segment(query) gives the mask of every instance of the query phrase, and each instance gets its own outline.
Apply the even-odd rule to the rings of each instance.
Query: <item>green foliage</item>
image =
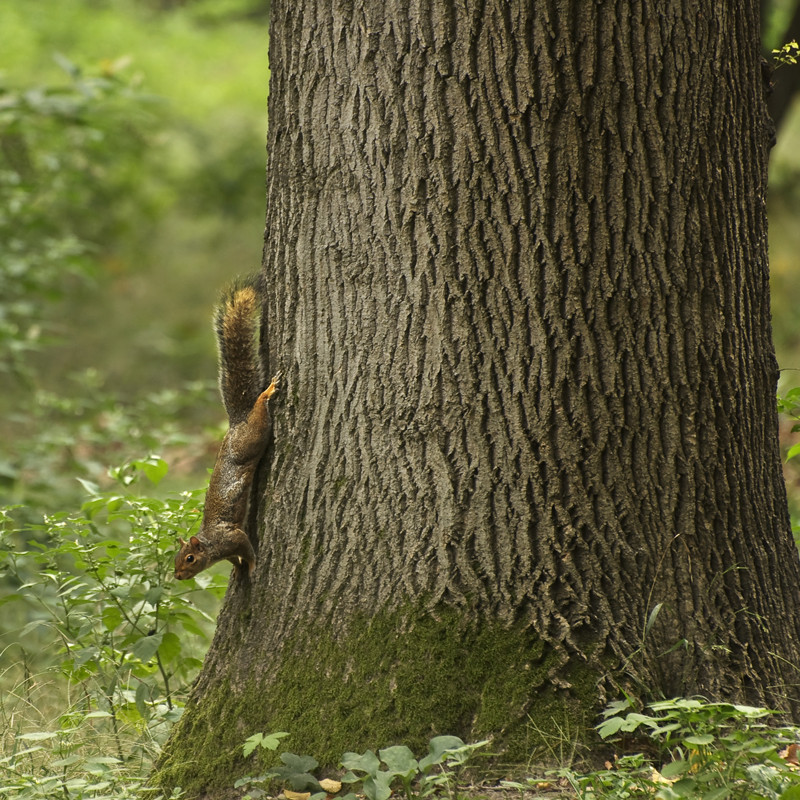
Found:
[[[633,737],[645,739],[648,753],[655,749],[659,771],[642,753],[617,759],[615,767],[580,776],[570,769],[561,771],[580,798],[618,798],[651,796],[659,800],[676,800],[680,798],[763,800],[789,800],[800,784],[800,777],[779,753],[783,749],[800,741],[800,728],[771,724],[774,712],[761,708],[689,698],[657,702],[649,705],[650,713],[631,711],[632,702],[628,700],[612,703],[604,713],[604,720],[596,727],[601,737],[622,744]]]
[[[400,745],[380,750],[377,757],[370,749],[361,755],[347,752],[342,759],[342,765],[347,771],[341,781],[354,787],[361,782],[361,791],[368,800],[388,800],[398,783],[406,800],[418,800],[436,794],[444,793],[454,798],[456,773],[467,761],[474,751],[488,744],[488,739],[468,745],[456,736],[436,736],[429,741],[429,753],[418,761],[408,747]]]
[[[162,390],[121,403],[95,369],[71,376],[58,393],[41,389],[34,392],[30,407],[12,412],[5,421],[13,425],[18,445],[0,455],[0,504],[25,506],[15,516],[21,522],[38,522],[42,513],[77,507],[82,500],[79,478],[104,487],[111,485],[106,465],[134,453],[157,451],[182,464],[182,474],[175,476],[184,486],[198,485],[213,460],[213,452],[207,452],[209,435],[215,442],[223,435],[218,428],[206,434],[199,430],[199,418],[213,410],[220,419],[224,416],[212,381],[188,383],[179,388]],[[188,466],[193,474],[184,474]]]
[[[488,744],[487,740],[472,744],[466,744],[456,736],[437,736],[430,740],[428,753],[418,761],[410,749],[402,744],[379,750],[377,755],[370,749],[361,754],[349,752],[342,755],[341,764],[346,771],[337,785],[347,785],[351,788],[340,800],[356,800],[356,788],[368,800],[385,800],[398,791],[408,800],[421,800],[428,797],[445,795],[454,799],[457,774],[476,750]],[[235,788],[249,787],[245,798],[261,798],[267,794],[260,786],[275,780],[289,784],[295,792],[312,791],[311,800],[322,800],[329,795],[336,794],[338,790],[322,783],[312,774],[319,764],[313,757],[284,752],[280,757],[282,764],[257,777],[246,776],[236,781]],[[248,757],[258,745],[274,751],[286,733],[266,735],[260,733],[248,738],[243,748],[243,754]]]
[[[122,77],[126,60],[106,64],[88,75],[62,55],[56,59],[65,72],[66,81],[17,88],[0,81],[0,352],[0,372],[24,372],[24,356],[43,341],[43,300],[58,297],[68,285],[89,276],[95,242],[112,237],[118,218],[111,213],[96,214],[98,206],[111,207],[120,182],[110,178],[121,171],[115,165],[136,159],[145,144],[139,132],[144,99],[133,82]]]
[[[800,432],[800,387],[795,387],[785,393],[787,394],[777,396],[777,402],[778,412],[786,416],[794,422],[791,428],[792,433]],[[800,454],[800,444],[795,444],[788,449],[785,458],[787,462]]]
[[[149,4],[131,0],[109,2],[37,0],[34,15],[23,2],[0,3],[0,25],[4,42],[0,97],[0,336],[3,369],[24,374],[30,384],[54,389],[69,374],[92,369],[111,378],[121,396],[204,377],[213,358],[207,311],[225,280],[259,263],[263,225],[268,38],[265,5],[254,2]],[[23,389],[14,385],[0,399],[2,420],[19,400],[32,407],[32,398],[20,398]],[[20,441],[15,427],[2,423],[1,434]]]
[[[247,739],[243,747],[243,755],[247,757],[252,754],[255,749],[260,748],[273,751],[277,749],[281,739],[289,735],[287,732],[278,732],[270,734],[257,733]]]
[[[771,51],[777,66],[786,65],[796,65],[800,54],[800,47],[795,39],[790,42],[786,43],[781,47]]]
[[[164,499],[130,492],[141,476],[156,484],[167,474],[167,464],[157,456],[148,456],[111,471],[116,489],[102,492],[89,481],[80,481],[87,496],[78,513],[57,512],[20,530],[14,508],[1,509],[0,578],[6,588],[1,600],[6,616],[11,605],[24,605],[27,624],[16,633],[23,676],[0,700],[4,749],[11,754],[0,760],[0,790],[13,797],[44,797],[56,789],[68,797],[121,797],[132,790],[130,770],[142,779],[171,726],[179,716],[189,682],[200,666],[201,649],[213,624],[213,617],[199,607],[191,593],[199,587],[219,598],[227,583],[220,574],[206,573],[186,583],[171,580],[176,537],[199,524],[202,492],[188,492]],[[55,716],[33,731],[30,710],[39,706],[45,685],[55,686],[64,699]],[[26,666],[44,652],[52,653],[52,665],[31,676]]]

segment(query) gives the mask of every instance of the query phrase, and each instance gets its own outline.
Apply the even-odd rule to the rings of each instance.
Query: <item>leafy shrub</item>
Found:
[[[319,764],[313,757],[284,752],[279,756],[282,763],[257,777],[247,776],[237,781],[235,788],[249,787],[244,800],[265,797],[266,793],[262,786],[274,780],[289,784],[295,792],[311,791],[310,800],[322,800],[341,791],[343,783],[351,788],[340,800],[356,800],[355,788],[368,800],[387,800],[393,793],[401,792],[407,800],[419,800],[436,795],[454,797],[458,772],[476,750],[486,745],[488,740],[466,745],[459,737],[445,735],[432,738],[429,743],[429,752],[418,761],[408,746],[398,745],[379,750],[377,755],[370,749],[361,754],[350,752],[343,754],[341,763],[346,771],[339,781],[319,780],[312,774]],[[243,755],[248,756],[259,748],[275,751],[287,733],[281,732],[267,735],[258,733],[248,739],[243,746]]]
[[[112,471],[117,489],[102,493],[90,482],[82,481],[87,497],[79,513],[49,513],[40,524],[27,525],[28,542],[22,544],[12,508],[2,509],[3,536],[0,545],[0,577],[7,588],[1,604],[23,604],[29,621],[18,634],[22,675],[0,700],[4,750],[11,754],[0,761],[0,787],[33,793],[12,796],[37,797],[55,789],[67,796],[97,797],[130,779],[127,772],[134,764],[142,777],[181,709],[188,685],[200,665],[201,650],[213,625],[213,617],[196,603],[191,594],[199,585],[218,598],[225,589],[225,578],[209,572],[183,584],[170,580],[176,537],[200,523],[201,492],[188,492],[164,499],[131,493],[131,487],[142,476],[157,485],[168,471],[165,461],[155,456],[136,460]],[[32,676],[27,669],[31,651],[51,651],[54,664]],[[55,705],[49,717],[42,717],[39,729],[32,730],[31,709]],[[54,687],[60,698],[54,704],[46,693]]]
[[[658,757],[654,760],[642,754],[623,756],[611,768],[583,775],[567,770],[560,771],[581,799],[600,798],[653,797],[657,800],[740,798],[744,800],[793,800],[800,790],[800,775],[796,770],[798,760],[787,755],[800,741],[800,728],[774,724],[774,711],[736,704],[707,702],[696,698],[680,698],[650,704],[648,713],[632,712],[630,700],[611,703],[597,728],[602,738],[614,741],[622,737],[645,737],[648,752],[655,749]]]
[[[0,372],[25,372],[25,356],[43,340],[43,300],[52,299],[71,283],[87,278],[92,268],[91,254],[99,241],[110,238],[121,219],[110,210],[119,182],[108,178],[120,162],[135,162],[146,141],[138,133],[144,98],[132,83],[122,78],[126,60],[106,64],[88,75],[64,57],[57,58],[66,75],[66,82],[14,88],[0,83],[0,281],[0,352]]]

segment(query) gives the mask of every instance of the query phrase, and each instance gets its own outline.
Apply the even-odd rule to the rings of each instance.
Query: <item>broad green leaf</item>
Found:
[[[161,645],[158,648],[159,657],[166,663],[171,663],[180,656],[182,645],[180,638],[175,633],[169,632],[164,632]]]
[[[297,792],[312,791],[318,791],[320,788],[316,777],[309,773],[299,773],[284,776],[291,786],[293,790]]]
[[[101,614],[103,625],[107,631],[113,631],[122,623],[123,619],[122,613],[118,607],[109,605],[104,608]]]
[[[614,716],[606,719],[597,726],[598,734],[604,739],[614,735],[620,731],[625,724],[625,719],[618,716]]]
[[[418,768],[418,763],[410,749],[406,746],[402,745],[398,745],[383,749],[379,751],[379,756],[386,766],[389,772],[397,775],[408,776],[416,772]]]
[[[91,660],[95,660],[99,655],[99,651],[96,646],[92,646],[73,651],[73,663],[76,668],[82,666]]]
[[[76,480],[90,496],[97,496],[99,493],[99,486],[95,483],[89,481],[79,477],[77,477]]]
[[[165,587],[158,585],[150,588],[145,594],[144,600],[154,608],[159,603],[165,591]]]
[[[392,793],[390,786],[391,780],[393,776],[387,772],[380,771],[369,775],[365,778],[362,786],[365,796],[370,800],[388,800]]]
[[[156,653],[160,646],[164,636],[163,631],[152,635],[142,637],[133,644],[131,651],[134,656],[144,663],[148,663]]]
[[[82,760],[81,756],[77,755],[72,755],[65,758],[54,761],[49,763],[49,767],[60,768],[70,766]]]
[[[168,465],[166,461],[156,456],[152,456],[144,460],[139,460],[132,462],[133,466],[141,470],[150,481],[156,486],[168,472]]]
[[[354,770],[371,774],[377,773],[380,767],[380,761],[373,751],[368,750],[362,755],[350,752],[344,754],[342,758],[342,766],[349,770]]]
[[[304,773],[313,771],[318,766],[318,762],[311,756],[299,756],[293,753],[283,752],[279,758],[283,761],[287,768],[296,773]]]
[[[701,800],[722,800],[731,794],[731,788],[727,786],[717,788],[703,795]]]
[[[697,797],[696,790],[697,792],[697,781],[695,778],[687,777],[688,778],[683,778],[677,781],[673,784],[673,789],[681,795],[687,797],[693,798]]]
[[[755,718],[759,718],[772,715],[776,712],[762,707],[754,707],[740,704],[736,704],[731,707],[748,717]]]
[[[690,763],[685,760],[677,760],[665,765],[661,770],[662,777],[669,779],[685,773],[690,767]]]

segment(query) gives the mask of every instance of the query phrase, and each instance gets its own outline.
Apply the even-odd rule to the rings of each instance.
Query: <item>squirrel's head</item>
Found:
[[[174,577],[179,580],[185,580],[193,577],[208,566],[209,564],[205,546],[196,536],[191,536],[188,542],[179,537],[180,550],[175,557],[175,566]]]

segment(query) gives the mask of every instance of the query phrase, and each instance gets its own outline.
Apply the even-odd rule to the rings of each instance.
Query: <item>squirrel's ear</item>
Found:
[[[189,541],[193,547],[202,549],[202,544],[199,539],[195,536],[191,536]]]
[[[185,540],[181,537],[179,537],[178,540],[180,546],[184,546],[187,544]]]

